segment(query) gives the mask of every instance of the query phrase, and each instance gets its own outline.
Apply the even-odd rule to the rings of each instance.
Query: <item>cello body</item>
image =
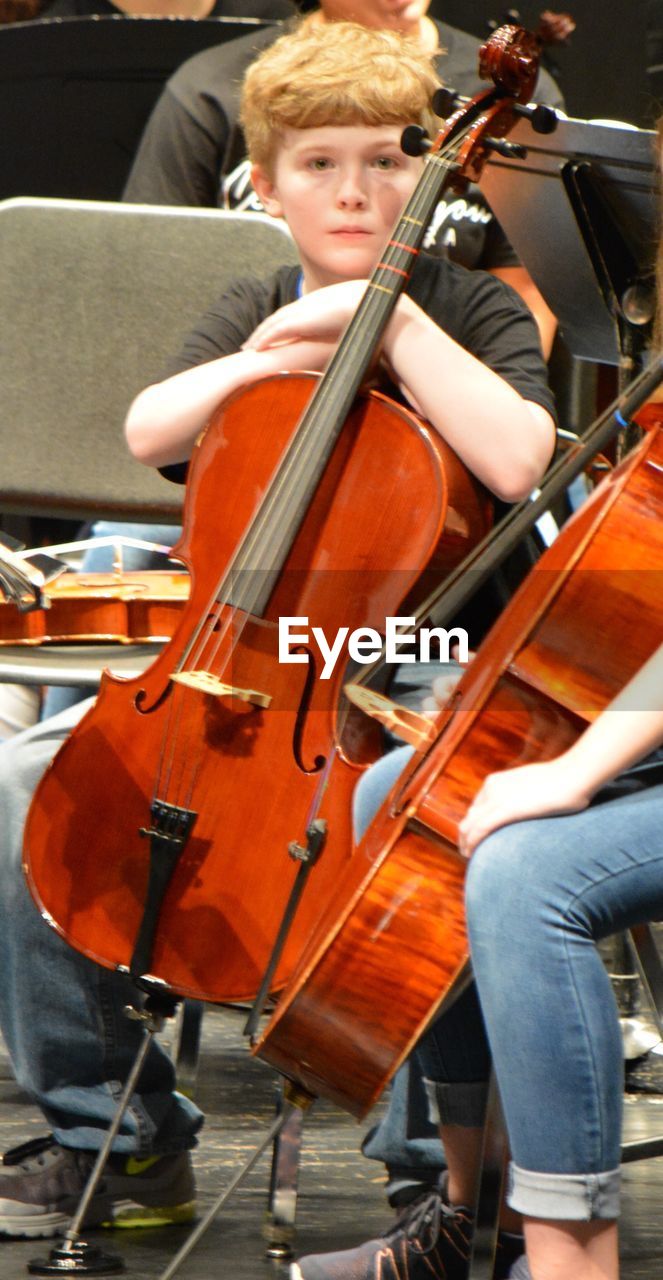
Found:
[[[433,747],[413,758],[367,831],[337,893],[254,1052],[312,1094],[325,1096],[361,1118],[436,1015],[462,975],[468,958],[463,903],[465,864],[457,849],[457,826],[487,773],[554,757],[570,745],[649,657],[663,637],[663,430],[659,409],[657,426],[568,522],[497,621],[439,719],[439,735]]]
[[[340,627],[384,627],[385,616],[397,614],[427,563],[437,576],[456,563],[485,529],[489,504],[457,459],[419,418],[372,391],[352,409],[263,611],[247,617],[231,599],[217,600],[218,583],[275,471],[318,378],[299,374],[270,378],[252,387],[216,414],[194,453],[189,475],[183,537],[175,552],[190,570],[191,589],[170,642],[142,676],[129,681],[105,674],[98,700],[58,753],[36,792],[25,832],[25,870],[39,908],[72,945],[103,965],[129,969],[148,894],[151,850],[150,823],[153,802],[182,806],[196,816],[164,894],[146,976],[155,977],[180,994],[216,1001],[251,999],[262,977],[298,866],[288,852],[292,842],[304,845],[311,813],[327,823],[327,839],[291,928],[273,985],[282,987],[351,854],[351,795],[361,766],[380,752],[373,725],[363,719],[338,722],[343,661],[328,681],[319,680],[321,660],[313,644],[301,664],[279,662],[278,618],[306,618],[332,639]],[[183,667],[196,672],[190,684],[176,680]]]

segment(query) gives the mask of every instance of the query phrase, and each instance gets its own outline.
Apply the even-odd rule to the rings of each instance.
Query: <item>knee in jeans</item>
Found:
[[[511,825],[490,835],[478,846],[471,857],[466,878],[465,895],[467,920],[470,929],[474,920],[480,921],[484,927],[487,919],[499,922],[499,929],[508,928],[508,917],[513,910],[520,919],[522,911],[522,896],[519,891],[522,885],[524,872],[523,863],[528,854],[531,866],[532,852],[529,842],[525,850],[517,828]]]

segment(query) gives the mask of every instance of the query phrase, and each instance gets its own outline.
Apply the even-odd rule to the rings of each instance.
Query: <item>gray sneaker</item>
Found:
[[[50,1237],[63,1233],[73,1215],[96,1158],[96,1153],[61,1147],[49,1136],[28,1142],[7,1152],[0,1167],[0,1235],[22,1238]],[[141,1158],[111,1154],[86,1217],[85,1226],[144,1227],[191,1221],[195,1213],[195,1187],[189,1151],[176,1154]]]
[[[472,1216],[467,1208],[448,1206],[439,1190],[432,1190],[407,1206],[384,1236],[371,1240],[352,1249],[303,1257],[290,1267],[290,1280],[466,1280],[472,1231]]]

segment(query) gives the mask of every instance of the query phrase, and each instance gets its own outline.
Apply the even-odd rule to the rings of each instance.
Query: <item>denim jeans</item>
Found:
[[[367,1134],[362,1144],[362,1153],[368,1158],[384,1163],[389,1169],[388,1193],[393,1194],[420,1176],[422,1181],[428,1179],[431,1170],[442,1170],[445,1166],[444,1150],[435,1126],[429,1118],[429,1108],[418,1058],[415,1053],[394,1076],[387,1111],[377,1124]],[[353,795],[353,821],[355,838],[359,840],[412,754],[412,747],[400,746],[383,757],[361,777]],[[417,691],[415,706],[421,705],[421,691]],[[399,701],[408,702],[407,697],[399,697]]]
[[[475,981],[426,1034],[409,1063],[412,1071],[421,1071],[428,1081],[433,1116],[443,1122],[476,1125],[482,1121],[491,1055],[496,1069],[512,1151],[509,1204],[526,1215],[560,1219],[614,1218],[618,1215],[623,1084],[623,1046],[612,985],[595,943],[634,924],[663,917],[663,783],[616,797],[608,790],[582,813],[516,823],[490,835],[475,852],[467,868],[466,909]],[[402,748],[377,763],[364,777],[356,793],[355,824],[362,831],[411,755],[410,748]]]
[[[0,747],[0,795],[4,813],[0,842],[0,1023],[17,1080],[41,1108],[56,1138],[64,1146],[88,1149],[99,1148],[141,1038],[141,1026],[123,1015],[124,1005],[135,1002],[136,990],[126,977],[96,965],[69,946],[41,916],[27,888],[21,865],[24,823],[36,784],[55,752],[90,703],[85,702],[31,728]],[[192,1146],[203,1116],[192,1103],[174,1090],[174,1069],[169,1056],[154,1042],[113,1149],[140,1154],[175,1151]]]
[[[470,863],[466,889],[466,904],[473,966],[502,1097],[512,1153],[510,1204],[531,1216],[584,1220],[617,1215],[623,1090],[623,1048],[613,990],[595,943],[606,935],[663,916],[663,783],[599,803],[580,813],[514,824],[491,835],[476,851]]]
[[[137,524],[97,521],[90,530],[90,536],[98,538],[117,536],[152,542],[172,547],[179,537],[180,531],[179,526]],[[54,686],[47,690],[44,698],[41,719],[46,719],[81,701],[87,694],[87,690],[78,687]],[[164,553],[148,551],[142,548],[127,547],[123,549],[123,566],[128,571],[138,571],[148,569],[172,569],[172,564]],[[113,547],[109,546],[88,548],[83,558],[81,570],[88,573],[109,572],[113,569]]]

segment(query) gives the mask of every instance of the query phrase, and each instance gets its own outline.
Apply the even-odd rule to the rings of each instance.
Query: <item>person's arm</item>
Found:
[[[407,295],[402,295],[386,330],[381,348],[398,383],[411,404],[428,419],[473,473],[499,498],[511,503],[526,496],[540,479],[554,448],[554,425],[550,414],[538,404],[524,400],[513,387],[450,337]],[[278,350],[283,356],[288,344],[302,339],[336,342],[357,307],[366,286],[366,281],[354,281],[319,289],[282,308],[261,324],[246,345],[257,351]]]
[[[580,811],[586,807],[599,789],[663,742],[663,648],[662,644],[619,694],[569,749],[551,761],[533,764],[488,775],[459,827],[461,852],[466,856],[491,832],[509,823],[526,819]]]
[[[518,265],[487,268],[490,274],[510,285],[519,295],[531,311],[538,327],[543,355],[547,361],[550,356],[557,327],[557,320],[525,267]]]
[[[221,159],[227,135],[219,119],[216,130],[206,123],[201,113],[198,118],[190,113],[179,99],[167,83],[145,127],[122,197],[124,202],[162,205],[216,207]]]
[[[281,372],[324,369],[335,347],[325,342],[303,341],[290,343],[287,347],[263,351],[248,349],[205,362],[145,388],[132,402],[125,423],[125,434],[130,451],[136,459],[150,466],[161,467],[187,460],[198,436],[213,412],[233,394],[256,381]]]

